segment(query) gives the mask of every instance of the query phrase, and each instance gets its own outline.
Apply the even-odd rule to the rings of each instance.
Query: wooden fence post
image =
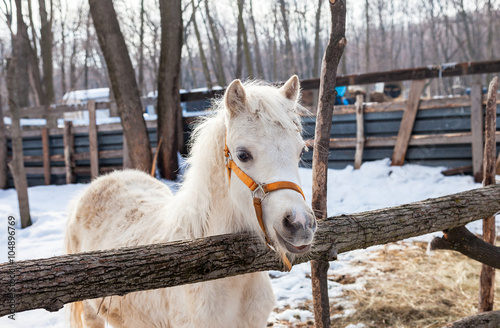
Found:
[[[41,131],[42,148],[43,154],[43,159],[44,179],[45,185],[50,185],[51,183],[51,170],[50,153],[49,132],[48,128],[47,127],[43,127]]]
[[[496,174],[499,175],[500,175],[500,153],[499,153],[496,163]]]
[[[321,220],[327,218],[327,180],[329,147],[332,119],[336,93],[335,89],[338,65],[347,42],[345,36],[346,0],[331,1],[329,3],[331,18],[331,27],[329,41],[323,57],[319,93],[319,99],[315,131],[313,162],[312,208],[317,219]],[[328,282],[327,275],[330,263],[325,259],[311,260],[311,279],[315,320],[315,327],[324,328],[330,327],[330,308],[328,292]]]
[[[496,96],[498,88],[498,77],[494,77],[489,86],[486,110],[485,129],[484,163],[483,172],[483,186],[487,186],[491,184],[495,184],[496,166],[496,140],[495,136],[496,128]],[[495,287],[494,289],[495,273],[495,268],[483,264],[480,275],[479,312],[487,312],[493,310],[494,297]],[[483,240],[494,245],[496,240],[496,235],[495,216],[483,219]]]
[[[98,141],[96,119],[96,108],[94,100],[89,100],[87,104],[88,113],[89,117],[89,137],[90,159],[90,163],[91,179],[93,180],[99,176],[99,162]]]
[[[365,140],[364,127],[364,114],[363,95],[360,94],[356,96],[356,104],[355,102],[356,110],[356,122],[357,128],[356,147],[354,165],[354,169],[358,169],[361,167]]]
[[[64,121],[64,132],[63,136],[64,150],[64,157],[66,172],[66,184],[70,184],[74,183],[75,179],[74,174],[74,160],[73,162],[74,154],[74,138],[72,130],[72,121]]]
[[[483,135],[484,131],[483,126],[482,93],[482,84],[476,82],[471,85],[471,107],[470,111],[471,121],[472,147],[472,157],[473,175],[476,182],[481,182],[481,175],[483,156]]]
[[[414,80],[411,84],[407,106],[403,114],[396,142],[393,153],[391,165],[395,166],[399,166],[403,165],[408,147],[409,141],[412,134],[413,127],[418,109],[422,92],[425,84],[425,80]]]

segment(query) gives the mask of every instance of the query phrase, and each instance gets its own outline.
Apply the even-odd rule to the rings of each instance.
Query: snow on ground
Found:
[[[445,177],[440,173],[444,168],[434,168],[408,164],[401,167],[391,167],[389,158],[377,161],[364,163],[360,170],[355,170],[350,166],[341,170],[329,170],[328,189],[328,215],[334,215],[358,212],[393,206],[425,199],[459,192],[480,187],[470,176]],[[62,254],[63,233],[66,219],[66,209],[71,199],[85,190],[86,185],[76,184],[61,186],[38,186],[29,189],[30,207],[34,226],[21,230],[17,230],[17,260],[51,257]],[[278,300],[278,310],[272,314],[268,321],[275,322],[281,320],[296,322],[311,320],[314,316],[310,311],[299,309],[301,303],[312,298],[310,279],[310,265],[306,264],[295,265],[289,274],[275,271],[270,272],[272,285]],[[33,327],[48,328],[63,327],[64,314],[62,310],[53,314],[41,309],[16,314],[16,322],[4,317],[0,318],[0,327]],[[338,261],[330,262],[330,272],[339,275],[347,273],[353,274],[356,268],[350,266],[351,261],[370,258],[370,251],[381,246],[375,246],[366,250],[359,250],[339,255]],[[343,290],[350,288],[363,289],[363,278],[353,284],[345,285],[329,280],[329,294],[333,303],[342,304],[345,309],[355,310],[355,305],[342,298]],[[0,216],[4,218],[12,214],[18,218],[17,200],[15,189],[0,191]],[[311,200],[312,174],[311,169],[301,168],[302,186],[307,199]],[[0,233],[0,263],[7,262],[7,229],[5,224]],[[468,226],[474,231],[480,231],[481,223],[475,222]],[[349,328],[362,327],[350,325]],[[275,323],[274,327],[281,326]]]

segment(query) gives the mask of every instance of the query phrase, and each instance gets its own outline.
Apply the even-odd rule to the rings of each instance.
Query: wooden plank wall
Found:
[[[405,160],[409,163],[437,166],[458,167],[472,164],[471,96],[462,97],[422,100],[416,116]],[[98,175],[122,167],[123,161],[123,140],[120,123],[96,126],[97,147],[92,147],[89,138],[89,126],[72,126],[72,133],[67,135],[69,171],[70,176],[68,181],[87,182],[91,180],[91,147],[94,159],[98,153]],[[59,128],[41,129],[41,127],[23,130],[23,148],[29,185],[42,185],[47,183],[58,184],[66,183],[66,169],[63,137],[65,129]],[[407,106],[407,102],[393,103],[363,104],[363,113],[364,146],[362,155],[363,161],[391,158],[396,141],[404,111]],[[336,107],[333,118],[329,168],[343,168],[347,165],[354,165],[356,145],[362,136],[357,137],[356,105]],[[303,117],[304,137],[312,140],[314,133],[314,117]],[[147,121],[149,135],[152,147],[156,148],[156,121]],[[304,165],[310,167],[312,155],[311,150],[304,155]],[[187,140],[191,126],[185,121],[185,136]],[[496,112],[500,116],[500,106]],[[72,138],[73,148],[69,143]],[[11,178],[8,183],[13,186]]]
[[[417,113],[405,160],[405,162],[432,166],[445,166],[450,168],[472,165],[471,98],[467,96],[462,97],[422,100]],[[363,156],[363,161],[368,161],[392,157],[403,113],[406,107],[406,103],[382,103],[378,104],[364,104],[364,128],[365,140]],[[330,148],[329,167],[339,169],[344,168],[348,165],[354,165],[354,160],[357,140],[356,109],[354,105],[336,107],[333,118]],[[314,117],[304,117],[303,122],[304,134],[305,138],[311,140],[307,143],[311,146],[314,135]],[[305,153],[303,160],[306,167],[310,167],[312,160],[312,151]],[[497,101],[497,115],[500,115],[500,105]],[[500,123],[497,122],[497,131],[500,131]]]

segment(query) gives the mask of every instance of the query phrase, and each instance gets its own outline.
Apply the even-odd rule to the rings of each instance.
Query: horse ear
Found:
[[[245,108],[246,97],[246,93],[242,84],[240,80],[236,79],[229,85],[225,93],[225,106],[229,112],[232,116],[237,114]]]
[[[280,92],[287,98],[294,101],[297,101],[299,96],[300,88],[300,84],[299,79],[297,75],[293,75],[280,89]]]

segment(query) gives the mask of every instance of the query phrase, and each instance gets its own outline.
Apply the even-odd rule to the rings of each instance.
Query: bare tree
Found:
[[[53,20],[53,1],[50,0],[50,19],[49,17],[46,8],[45,0],[39,0],[39,11],[41,24],[40,35],[40,46],[43,68],[43,84],[42,84],[44,91],[45,104],[49,104],[54,102],[55,98],[53,76],[53,34],[52,30]]]
[[[197,40],[199,52],[200,57],[206,84],[207,88],[210,89],[212,88],[212,82],[209,69],[208,68],[208,63],[203,49],[203,45],[198,27],[196,20],[196,7],[194,1],[195,0],[191,0],[192,7],[193,11],[192,16],[192,20],[193,26]]]
[[[66,13],[63,15],[62,0],[60,0],[58,8],[59,8],[60,24],[60,33],[61,43],[60,47],[61,55],[60,63],[61,87],[61,94],[63,97],[66,93],[66,21],[65,23],[66,17]]]
[[[158,144],[161,140],[161,146],[158,150],[158,166],[161,176],[171,180],[176,180],[178,166],[177,155],[179,148],[179,142],[183,143],[182,118],[182,111],[180,103],[180,72],[183,28],[181,0],[160,0],[161,26],[161,47],[158,89]]]
[[[7,143],[6,128],[4,123],[3,102],[2,98],[2,94],[0,91],[0,189],[8,189],[8,172],[7,168],[8,152]],[[0,90],[2,82],[3,78],[4,77],[0,76]],[[4,56],[3,45],[2,46],[2,50],[1,55]]]
[[[30,77],[29,72],[29,59],[32,51],[28,35],[27,26],[24,21],[23,17],[22,4],[22,0],[15,0],[16,10],[17,34],[12,34],[12,46],[14,57],[16,57],[16,62],[18,66],[15,77],[17,85],[16,91],[18,95],[16,98],[18,107],[25,107],[29,106]]]
[[[285,2],[284,0],[280,0],[280,8],[281,10],[283,27],[285,35],[286,47],[286,57],[287,61],[288,73],[290,75],[295,74],[297,71],[295,60],[294,53],[290,38],[289,27]]]
[[[139,54],[138,77],[138,84],[140,93],[142,96],[144,89],[144,25],[145,15],[144,4],[144,0],[141,0],[140,17],[140,26],[139,43]]]
[[[250,15],[250,19],[252,26],[254,34],[254,45],[255,57],[257,72],[258,77],[263,78],[265,78],[262,61],[258,34],[254,17],[253,12],[253,0],[249,0],[250,2],[250,10],[249,8]]]
[[[321,9],[323,1],[324,0],[318,0],[318,3],[316,11],[315,22],[315,43],[314,47],[313,64],[313,69],[312,76],[315,78],[319,76],[319,68],[320,56],[319,52],[320,44],[320,33]]]
[[[101,49],[105,58],[111,84],[123,127],[123,133],[128,146],[130,159],[132,167],[148,172],[151,170],[152,160],[151,149],[145,122],[142,113],[142,107],[134,70],[129,55],[117,18],[115,10],[113,6],[112,0],[89,0],[90,10]]]
[[[8,165],[12,175],[17,195],[22,228],[28,227],[32,224],[31,220],[28,193],[28,186],[24,163],[23,152],[23,145],[20,122],[19,107],[18,105],[21,95],[19,91],[17,75],[21,68],[16,56],[7,60],[7,79],[8,99],[11,121],[12,160]],[[22,47],[24,45],[19,42],[18,46]]]
[[[244,0],[238,0],[238,28],[240,32],[239,36],[243,42],[243,46],[247,71],[248,78],[252,78],[254,77],[252,60],[250,52],[250,49],[248,41],[247,31],[244,22],[243,18],[244,4]]]
[[[215,64],[216,69],[215,70],[219,86],[223,86],[227,85],[226,80],[224,67],[223,63],[222,52],[220,42],[216,24],[213,18],[210,13],[209,4],[208,0],[205,0],[205,5],[206,13],[208,24],[212,37],[215,49],[215,60],[216,66]]]

